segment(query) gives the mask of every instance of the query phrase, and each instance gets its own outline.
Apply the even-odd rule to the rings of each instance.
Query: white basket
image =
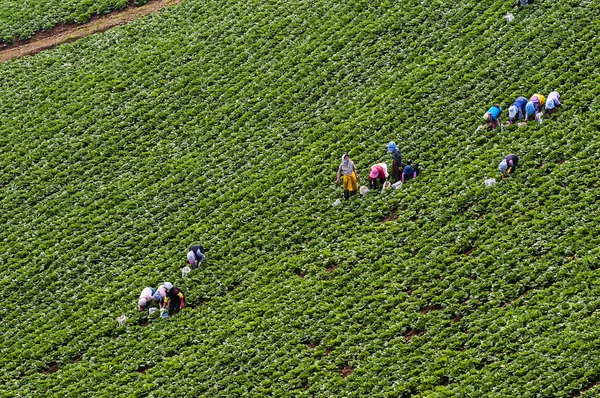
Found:
[[[190,271],[191,273],[191,268],[188,266],[186,266],[182,268],[182,277],[188,276],[187,275]]]
[[[121,315],[121,316],[117,318],[117,320],[119,324],[119,326],[123,326],[126,322],[127,321],[127,317],[125,315]]]
[[[488,187],[493,185],[497,183],[496,182],[495,178],[489,178],[484,181],[484,182],[487,187],[488,185]]]
[[[537,123],[542,124],[543,120],[543,112],[537,112],[535,116],[535,119],[539,122]]]
[[[337,206],[342,203],[341,202],[341,201],[342,200],[338,199],[337,200],[333,202],[333,206]]]
[[[505,18],[507,22],[512,22],[514,19],[514,15],[512,13],[508,13],[503,17]]]
[[[151,315],[157,311],[158,311],[158,309],[154,307],[150,308],[149,309],[149,315]]]
[[[370,189],[365,186],[361,186],[359,190],[361,195],[364,195],[368,193]]]
[[[391,187],[392,184],[389,181],[385,181],[383,185],[383,189],[387,189],[387,188]]]
[[[393,188],[395,189],[399,189],[402,185],[402,181],[399,181],[393,184],[392,185]]]

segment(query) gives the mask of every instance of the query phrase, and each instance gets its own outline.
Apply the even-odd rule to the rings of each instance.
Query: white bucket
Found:
[[[370,189],[365,186],[361,186],[359,190],[361,195],[364,195],[368,193]]]
[[[342,203],[341,202],[341,201],[342,200],[338,199],[337,200],[333,202],[333,206],[337,206]]]
[[[387,189],[387,188],[391,187],[391,183],[389,181],[385,181],[383,185],[383,189]]]
[[[191,268],[188,266],[186,266],[182,268],[182,277],[188,276],[187,275],[190,271],[191,273]]]
[[[154,307],[150,308],[149,309],[149,314],[151,315],[157,311],[158,311],[158,309]]]
[[[117,320],[119,324],[119,326],[123,326],[126,322],[127,321],[127,317],[125,315],[121,315]]]
[[[399,189],[402,185],[402,181],[399,181],[393,184],[392,185],[393,188],[395,189]]]
[[[512,13],[508,13],[504,16],[507,22],[512,22],[514,19],[514,15]]]
[[[487,187],[488,185],[488,187],[493,185],[497,183],[496,182],[495,178],[489,178],[484,181],[484,182]]]
[[[537,112],[535,118],[538,122],[540,124],[542,124],[543,120],[543,113],[541,112]]]

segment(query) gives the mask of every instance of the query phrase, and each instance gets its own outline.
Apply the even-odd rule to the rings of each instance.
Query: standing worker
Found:
[[[517,168],[519,159],[517,155],[515,154],[509,154],[501,161],[499,165],[499,169],[503,178],[506,174],[507,175],[511,174],[515,172]]]
[[[200,263],[204,262],[206,258],[204,254],[204,248],[200,245],[193,245],[189,250],[187,254],[187,259],[190,264],[191,264],[193,269],[197,269],[200,264]]]
[[[486,112],[483,117],[485,121],[487,126],[489,126],[493,129],[500,125],[499,117],[502,111],[502,109],[499,104],[494,104],[493,106],[489,108]]]
[[[358,180],[359,180],[355,165],[348,154],[344,154],[342,158],[342,162],[339,167],[336,182],[336,184],[339,184],[340,178],[343,174],[343,180],[344,198],[347,200],[352,195],[356,194],[358,187]]]
[[[387,143],[387,151],[392,154],[393,158],[392,169],[392,174],[391,172],[393,183],[395,183],[401,180],[401,177],[403,168],[402,161],[402,157],[401,153],[397,147],[394,141]]]
[[[409,160],[404,168],[402,176],[402,183],[404,184],[405,180],[409,180],[415,178],[417,178],[416,177],[418,173],[416,169],[412,166],[412,162],[413,161]]]
[[[165,282],[164,285],[166,289],[166,296],[163,302],[163,306],[161,310],[161,317],[166,318],[175,314],[185,307],[185,300],[184,296],[182,292],[179,288],[175,287],[169,282]],[[168,314],[164,312],[166,310],[168,305]]]
[[[369,176],[369,185],[370,189],[377,189],[377,184],[378,180],[383,185],[389,175],[387,171],[387,165],[384,163],[379,163],[372,166]]]
[[[552,91],[554,92],[549,93],[547,99],[546,105],[545,106],[546,112],[546,116],[550,116],[556,109],[558,107],[561,105],[560,100],[560,94],[556,91]]]
[[[526,114],[526,105],[528,101],[525,97],[519,96],[514,102],[508,109],[509,115],[509,124],[514,124],[516,121],[524,119]]]
[[[154,289],[150,287],[145,287],[142,291],[139,297],[138,304],[138,310],[141,311],[145,310],[151,304],[153,300],[153,296],[155,293]]]

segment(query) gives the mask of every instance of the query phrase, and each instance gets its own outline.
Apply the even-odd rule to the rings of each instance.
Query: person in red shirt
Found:
[[[388,177],[387,166],[385,163],[380,163],[372,166],[369,176],[369,185],[370,189],[377,189],[378,181],[383,185]]]

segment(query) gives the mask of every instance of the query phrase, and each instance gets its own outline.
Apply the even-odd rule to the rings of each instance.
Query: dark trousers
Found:
[[[370,189],[377,189],[378,185],[377,183],[378,181],[380,182],[382,186],[385,182],[385,178],[376,178],[374,179],[369,181],[369,185]]]
[[[169,301],[168,314],[171,316],[179,312],[180,310],[180,301],[178,297],[176,301],[172,299]]]

